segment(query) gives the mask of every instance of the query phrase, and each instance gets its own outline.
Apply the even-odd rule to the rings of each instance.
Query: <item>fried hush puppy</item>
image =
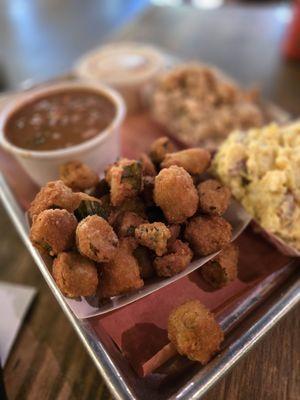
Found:
[[[36,248],[45,250],[52,256],[69,249],[75,244],[75,233],[77,225],[77,221],[74,215],[63,209],[51,209],[42,211],[34,220],[30,232],[30,239]]]
[[[171,167],[162,169],[155,179],[154,194],[154,200],[156,205],[160,207],[169,223],[182,223],[188,218],[193,216],[197,210],[199,200],[197,192],[192,179],[188,172],[187,172],[182,167],[172,166]]]
[[[102,271],[102,275],[100,283],[101,297],[106,298],[119,295],[125,293],[141,288],[144,284],[143,280],[141,279],[139,266],[137,261],[133,254],[133,252],[136,247],[136,243],[134,238],[122,238],[120,242],[114,258],[110,262],[103,264]]]
[[[168,239],[172,236],[169,230],[165,224],[161,222],[155,222],[153,223],[145,223],[138,226],[135,230],[135,237],[138,243],[154,251],[159,256],[161,256],[167,252],[167,245]]]
[[[140,163],[141,161],[142,166],[142,170],[143,176],[155,176],[157,173],[156,168],[151,159],[146,153],[142,153],[139,158]]]
[[[176,240],[169,249],[169,253],[161,257],[156,257],[154,261],[154,265],[157,275],[161,277],[170,277],[175,275],[185,270],[191,261],[193,256],[193,253],[187,244],[179,240]]]
[[[219,216],[198,216],[191,219],[187,224],[184,235],[185,240],[189,243],[192,249],[196,255],[203,256],[211,254],[220,250],[230,243],[232,236],[232,227],[226,220]]]
[[[110,262],[117,252],[118,238],[113,229],[105,219],[97,215],[93,215],[85,218],[78,225],[76,231],[76,242],[79,252],[83,255],[97,262]]]
[[[60,178],[64,183],[65,185],[69,187],[75,191],[83,191],[94,187],[99,183],[99,178],[96,172],[92,170],[89,166],[79,161],[70,161],[60,166],[59,172],[60,174]]]
[[[178,165],[176,166],[182,167],[189,173],[192,175],[196,175],[204,173],[208,168],[210,164],[211,158],[210,152],[208,150],[201,148],[193,148],[171,153],[166,154],[161,164],[161,168],[167,168],[173,165]]]
[[[53,209],[57,208],[61,209],[65,209],[70,212],[72,212],[77,208],[79,201],[77,194],[72,192],[73,191],[60,180],[49,182],[39,191],[35,198],[32,202],[28,211],[32,222],[36,216],[43,211],[47,209]]]
[[[237,278],[238,252],[238,248],[235,244],[231,244],[226,247],[212,260],[207,263],[201,267],[200,271],[202,276],[212,287],[216,288],[220,288],[225,286],[229,283]]]
[[[111,202],[113,206],[118,206],[122,204],[124,200],[132,198],[138,195],[142,188],[142,167],[141,162],[135,160],[131,160],[123,158],[107,169],[106,174],[106,179],[110,187],[110,192]]]
[[[117,231],[119,237],[123,237],[130,236],[134,237],[135,235],[135,229],[140,225],[146,222],[145,219],[135,213],[131,212],[125,212],[119,216],[118,220],[116,225],[117,225],[116,231]]]
[[[160,164],[163,160],[166,155],[166,154],[174,152],[176,150],[175,146],[171,140],[167,137],[161,137],[159,138],[153,142],[150,148],[150,157],[154,164]]]
[[[76,252],[61,252],[53,262],[52,275],[58,287],[65,296],[73,298],[81,296],[91,296],[95,294],[98,286],[98,272],[94,262],[82,256]]]
[[[203,305],[197,300],[192,300],[183,304],[172,311],[168,319],[168,336],[170,341],[176,348],[179,354],[187,356],[190,360],[197,361],[204,365],[211,359],[214,354],[220,350],[220,346],[224,338],[224,335],[213,314]]]
[[[199,205],[200,209],[203,213],[210,214],[222,215],[227,209],[230,203],[231,193],[229,189],[216,180],[210,179],[199,184],[197,188],[199,196]]]

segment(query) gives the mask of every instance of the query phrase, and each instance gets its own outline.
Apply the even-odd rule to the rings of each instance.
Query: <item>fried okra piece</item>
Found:
[[[135,235],[135,229],[140,225],[146,222],[145,219],[138,215],[132,212],[124,212],[124,213],[120,215],[116,224],[117,225],[116,230],[118,234],[119,237],[123,237],[130,236],[134,237]]]
[[[171,236],[168,240],[168,241],[167,245],[169,249],[174,243],[180,234],[181,228],[182,227],[178,224],[172,224],[174,225],[169,225],[168,228],[170,230]]]
[[[109,167],[109,168],[106,172],[106,180],[110,186],[110,190],[111,202],[113,206],[118,206],[122,204],[126,199],[132,198],[138,195],[142,188],[142,166],[140,162],[135,160],[131,160],[124,158]]]
[[[81,296],[91,296],[95,294],[98,286],[98,273],[96,265],[93,261],[86,258],[75,252],[61,252],[53,262],[52,275],[58,287],[65,296],[73,298]]]
[[[199,203],[200,209],[203,213],[210,214],[222,215],[227,209],[229,205],[230,201],[231,194],[229,188],[225,187],[218,181],[213,179],[209,179],[199,184],[197,188],[199,196]]]
[[[185,238],[189,243],[192,249],[196,255],[204,256],[211,254],[220,250],[230,243],[232,236],[232,227],[225,219],[219,216],[198,216],[191,219],[187,224],[184,235]]]
[[[100,286],[100,292],[102,297],[105,298],[111,297],[126,293],[141,288],[144,284],[143,280],[141,279],[139,266],[137,261],[133,254],[133,252],[136,247],[136,241],[132,238],[122,238],[114,258],[109,263],[103,264],[102,275]]]
[[[74,210],[74,214],[79,222],[80,221],[90,215],[98,215],[107,220],[111,211],[109,206],[104,198],[99,199],[82,192],[78,193],[79,202],[78,207]]]
[[[64,183],[67,186],[76,191],[83,191],[95,187],[99,181],[99,177],[97,173],[91,169],[88,165],[76,160],[77,161],[71,161],[64,164],[60,166],[59,170],[60,174],[60,178]]]
[[[154,261],[154,265],[157,275],[161,277],[170,277],[175,275],[185,270],[191,261],[193,256],[193,253],[187,244],[179,240],[176,240],[169,249],[169,253],[161,257],[156,257]]]
[[[93,215],[85,218],[78,225],[76,231],[76,241],[79,252],[83,255],[97,262],[109,262],[116,255],[118,244],[118,239],[113,229],[105,219],[97,215]]]
[[[70,212],[72,212],[77,208],[79,201],[77,194],[72,192],[72,190],[68,187],[60,180],[56,181],[49,182],[40,190],[31,204],[28,212],[31,219],[33,220],[38,214],[47,209],[65,209]]]
[[[197,210],[199,201],[198,194],[191,177],[182,167],[172,166],[171,167],[162,169],[155,179],[154,194],[154,198],[156,205],[160,207],[169,223],[182,223],[188,218],[193,216]]]
[[[203,305],[197,300],[190,300],[172,311],[168,319],[168,337],[177,350],[179,354],[187,356],[190,360],[197,361],[204,365],[211,359],[214,354],[220,350],[220,346],[224,338],[224,335],[213,314]]]
[[[192,148],[172,153],[166,154],[161,164],[161,168],[167,168],[172,165],[176,165],[182,167],[189,173],[193,175],[203,174],[208,168],[210,164],[211,158],[210,152],[208,150],[200,148]]]
[[[146,153],[142,153],[139,158],[140,161],[142,165],[142,170],[143,176],[155,176],[157,173],[156,168],[151,159]]]
[[[143,246],[138,246],[133,252],[133,254],[137,261],[140,270],[140,274],[143,279],[148,279],[154,276],[155,275],[155,271],[153,265],[153,258],[154,260],[153,254],[149,249]]]
[[[208,282],[212,287],[216,288],[220,288],[225,286],[229,283],[237,278],[238,252],[238,247],[234,244],[230,244],[223,249],[215,258],[207,263],[201,267],[200,271],[204,280]]]
[[[166,154],[174,152],[176,150],[175,146],[171,140],[167,137],[161,137],[159,138],[153,142],[150,148],[150,157],[155,164],[160,164],[163,160]]]
[[[61,252],[68,250],[75,244],[75,233],[77,225],[77,221],[74,215],[63,209],[48,209],[50,210],[45,210],[38,215],[34,220],[30,230],[30,238],[35,247],[41,250],[45,250],[52,256],[56,255]]]
[[[155,222],[153,223],[147,223],[139,225],[135,230],[135,237],[139,244],[147,247],[155,252],[159,257],[167,252],[167,245],[168,239],[172,236],[169,230],[165,224],[161,222]]]

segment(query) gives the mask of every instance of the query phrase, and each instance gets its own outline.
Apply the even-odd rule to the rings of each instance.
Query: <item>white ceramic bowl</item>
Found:
[[[126,106],[121,96],[114,90],[104,85],[92,82],[77,81],[75,82],[65,82],[54,84],[22,94],[10,102],[2,111],[0,115],[0,144],[4,149],[13,154],[29,175],[37,184],[42,186],[49,181],[58,179],[59,174],[58,172],[60,164],[73,160],[79,160],[85,163],[98,172],[101,173],[108,164],[114,162],[120,153],[120,127],[124,119],[126,112]],[[47,151],[37,151],[24,149],[13,144],[6,137],[4,133],[4,129],[7,122],[13,113],[20,109],[25,105],[45,96],[74,89],[90,89],[110,99],[115,106],[116,111],[115,116],[108,127],[100,132],[94,137],[79,144],[67,148]]]

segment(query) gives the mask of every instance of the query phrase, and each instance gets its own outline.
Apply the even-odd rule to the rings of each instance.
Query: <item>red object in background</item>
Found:
[[[285,57],[289,59],[295,59],[300,60],[300,0],[295,0],[293,8],[293,13],[292,18],[289,25],[287,29],[285,40],[283,46],[283,52]]]

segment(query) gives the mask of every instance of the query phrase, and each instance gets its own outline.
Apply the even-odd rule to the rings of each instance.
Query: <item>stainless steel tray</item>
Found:
[[[0,197],[16,228],[58,302],[79,336],[114,397],[118,399],[134,399],[138,400],[152,398],[159,400],[171,399],[186,400],[200,397],[214,384],[274,326],[280,319],[300,301],[300,271],[296,266],[297,260],[290,264],[281,280],[281,284],[271,291],[267,282],[238,304],[232,312],[220,321],[227,334],[224,350],[206,366],[193,365],[175,381],[168,382],[158,387],[147,378],[139,378],[131,368],[128,362],[115,345],[111,338],[104,331],[96,336],[88,320],[77,319],[68,306],[64,298],[54,283],[49,272],[31,244],[28,235],[28,229],[24,212],[2,174],[0,176]]]

